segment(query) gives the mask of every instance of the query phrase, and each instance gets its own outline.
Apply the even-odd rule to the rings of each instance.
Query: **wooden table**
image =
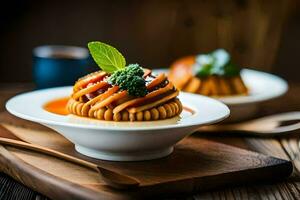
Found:
[[[221,137],[217,135],[205,135],[203,136],[217,141],[252,150],[277,157],[292,160],[294,165],[294,171],[292,176],[283,182],[271,183],[267,181],[263,183],[251,184],[240,186],[229,187],[198,194],[191,195],[187,197],[178,197],[178,199],[300,199],[300,159],[299,136],[296,132],[295,134],[283,137],[271,138],[263,138],[244,137],[232,135],[223,136]],[[259,116],[264,116],[264,115],[290,111],[300,111],[300,83],[294,83],[290,85],[290,90],[286,95],[277,99],[262,104]],[[39,194],[12,180],[4,174],[0,174],[0,199],[47,199]],[[32,85],[15,84],[13,85],[0,85],[0,111],[4,111],[4,102],[10,97],[20,92],[32,89]]]

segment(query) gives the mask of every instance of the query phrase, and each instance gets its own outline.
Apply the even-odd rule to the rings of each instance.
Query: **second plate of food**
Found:
[[[226,120],[231,122],[240,121],[250,118],[255,115],[259,107],[259,103],[279,97],[286,93],[288,89],[288,85],[286,81],[279,77],[275,75],[263,72],[250,69],[241,69],[241,76],[247,87],[248,87],[249,93],[248,95],[238,96],[216,97],[212,97],[223,102],[229,107],[231,112],[230,117]],[[155,69],[154,72],[157,73],[168,73],[169,69]]]
[[[171,65],[170,70],[166,69],[158,69],[153,71],[160,73],[164,72],[179,90],[192,93],[210,96],[223,102],[228,105],[231,111],[231,117],[226,121],[240,121],[252,117],[258,109],[258,103],[264,101],[272,99],[282,95],[287,91],[288,85],[286,81],[279,77],[271,74],[249,69],[241,69],[234,64],[228,52],[222,49],[218,49],[210,53],[188,56],[178,59]]]

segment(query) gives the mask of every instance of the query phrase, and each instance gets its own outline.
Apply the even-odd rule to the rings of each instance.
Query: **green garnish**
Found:
[[[211,75],[226,76],[234,76],[239,75],[240,71],[232,62],[229,53],[227,52],[223,49],[217,49],[211,53],[198,55],[196,58],[196,62],[194,66],[194,71],[196,75],[196,76],[201,77],[199,78],[206,77]]]
[[[126,67],[126,68],[116,71],[109,77],[108,82],[113,85],[117,85],[123,90],[127,90],[129,95],[141,97],[146,95],[148,92],[146,88],[146,83],[143,77],[144,72],[142,68],[137,64],[131,64]]]
[[[109,73],[113,73],[115,71],[125,68],[126,62],[126,61],[122,54],[115,48],[107,44],[101,42],[95,41],[93,42],[89,42],[88,45],[89,50],[94,60],[100,68],[104,71]]]
[[[129,64],[126,68],[126,61],[122,54],[115,48],[111,46],[101,42],[96,41],[94,42],[89,42],[88,45],[89,50],[93,58],[99,67],[104,71],[112,75],[108,78],[108,82],[112,85],[118,85],[121,90],[127,90],[129,95],[141,97],[146,95],[148,92],[146,88],[146,82],[143,77],[144,72],[142,67],[137,64]]]

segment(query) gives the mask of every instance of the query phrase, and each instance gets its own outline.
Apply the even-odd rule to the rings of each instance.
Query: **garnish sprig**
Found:
[[[230,77],[231,76],[235,76],[239,75],[240,71],[232,62],[229,53],[223,49],[218,49],[208,54],[201,54],[197,56],[196,57],[196,63],[195,63],[193,68],[195,75],[199,77],[200,78],[206,77],[211,75],[226,76]]]
[[[89,50],[94,60],[99,67],[104,71],[109,73],[113,73],[115,71],[125,68],[126,64],[126,61],[123,55],[115,48],[107,44],[101,42],[95,41],[93,42],[89,42],[88,45]]]
[[[135,96],[140,97],[145,96],[148,92],[145,79],[143,78],[144,72],[143,68],[136,64],[129,64],[126,68],[126,61],[123,55],[115,48],[111,46],[101,42],[89,42],[88,45],[89,50],[93,58],[99,67],[104,71],[111,74],[107,81],[112,85],[117,85],[122,90],[126,90],[130,96]]]

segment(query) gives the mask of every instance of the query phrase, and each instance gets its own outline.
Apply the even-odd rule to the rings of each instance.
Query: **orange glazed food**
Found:
[[[164,119],[173,117],[180,114],[182,110],[182,106],[180,102],[177,98],[179,92],[172,83],[168,81],[167,77],[163,74],[156,76],[153,75],[150,70],[146,70],[143,77],[147,83],[146,87],[148,92],[144,97],[138,97],[130,96],[126,90],[120,90],[120,87],[116,85],[112,85],[108,83],[107,79],[110,75],[102,71],[95,72],[84,77],[77,81],[73,88],[73,93],[68,103],[68,108],[69,112],[76,115],[94,118],[102,120],[127,121],[143,121]]]
[[[184,57],[176,61],[172,64],[170,69],[169,78],[179,90],[192,93],[196,93],[209,96],[219,96],[242,95],[248,95],[248,90],[242,79],[240,74],[240,70],[232,63],[229,55],[224,49],[219,49],[209,54],[204,54]]]
[[[179,115],[182,111],[182,105],[177,97],[179,92],[164,74],[154,75],[151,70],[142,68],[137,64],[130,64],[125,67],[125,60],[121,54],[117,50],[110,46],[99,42],[93,42],[88,45],[95,62],[102,68],[102,70],[89,74],[79,79],[75,84],[73,88],[73,92],[68,102],[67,107],[69,112],[75,115],[109,121],[139,121],[160,120],[174,117]]]

